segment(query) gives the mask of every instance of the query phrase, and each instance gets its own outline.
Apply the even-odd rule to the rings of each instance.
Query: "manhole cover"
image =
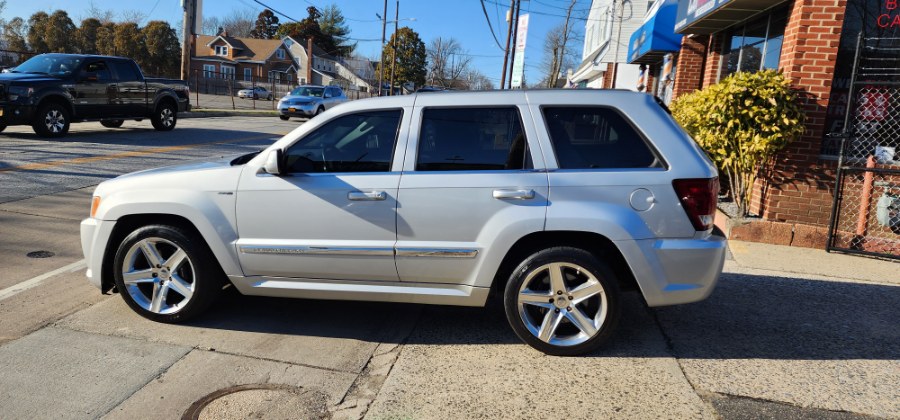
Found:
[[[29,258],[48,258],[52,257],[56,254],[55,253],[48,251],[43,250],[39,251],[35,251],[27,253],[26,256]]]
[[[276,384],[249,384],[230,387],[216,391],[202,398],[193,404],[182,416],[182,420],[211,420],[248,419],[254,418],[265,419],[322,419],[326,417],[326,403],[327,397],[323,393],[292,386]]]

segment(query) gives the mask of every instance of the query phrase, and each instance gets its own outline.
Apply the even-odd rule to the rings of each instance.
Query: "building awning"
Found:
[[[683,34],[710,34],[720,31],[770,8],[785,2],[785,0],[683,0],[679,1],[675,26],[675,32]]]
[[[630,37],[627,64],[655,64],[661,62],[665,54],[679,51],[681,43],[682,35],[674,33],[674,27],[678,4],[678,0],[664,0],[649,13],[643,24]]]

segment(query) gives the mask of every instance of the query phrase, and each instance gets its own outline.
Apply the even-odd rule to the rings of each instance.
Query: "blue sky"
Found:
[[[400,26],[408,26],[417,31],[427,46],[435,37],[453,37],[471,54],[473,65],[499,85],[503,54],[493,38],[478,0],[437,1],[433,0],[400,0],[400,19],[415,18],[415,21],[402,21]],[[116,12],[137,10],[149,15],[147,20],[165,20],[174,24],[180,21],[181,11],[180,0],[8,0],[2,17],[8,19],[18,15],[24,18],[39,10],[50,12],[57,9],[65,9],[77,24],[91,6]],[[381,34],[381,23],[375,15],[383,12],[384,0],[259,0],[274,9],[298,20],[306,16],[306,7],[314,5],[320,8],[332,3],[337,4],[348,19],[352,38],[377,41],[359,41],[358,52],[367,57],[378,57]],[[540,67],[544,37],[549,29],[564,21],[565,9],[571,0],[530,0],[522,2],[522,13],[531,12],[528,40],[526,46],[526,81],[531,84],[542,78]],[[204,0],[203,16],[228,15],[234,10],[253,10],[253,18],[264,8],[252,0]],[[497,37],[503,44],[506,34],[505,10],[510,0],[485,0],[485,6]],[[576,0],[576,16],[584,17],[590,6],[590,0]],[[395,14],[396,0],[388,0],[388,17],[392,20]],[[579,32],[583,32],[585,20],[575,20]],[[581,45],[575,45],[580,58]],[[279,15],[281,22],[289,21]],[[392,28],[388,26],[388,38]]]

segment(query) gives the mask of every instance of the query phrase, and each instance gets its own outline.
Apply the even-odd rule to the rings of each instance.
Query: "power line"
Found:
[[[561,15],[544,12],[536,11],[531,10],[529,13],[539,15],[564,18],[567,16]],[[589,21],[602,22],[608,19],[598,19],[582,18],[571,16],[570,19],[585,21]],[[493,4],[503,6],[505,5],[489,0],[481,0],[482,2],[486,1]]]
[[[271,11],[284,17],[291,21],[299,23],[300,21],[297,20],[273,8],[265,4],[258,0],[251,0],[258,4],[266,8]]]
[[[504,50],[495,33],[491,22],[486,10],[485,1],[486,0],[481,0],[481,4],[483,12],[491,33],[498,47],[502,50]]]

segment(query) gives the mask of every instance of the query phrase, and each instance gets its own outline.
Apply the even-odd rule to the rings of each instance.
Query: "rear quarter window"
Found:
[[[611,169],[634,168],[663,168],[661,162],[643,137],[625,117],[613,109],[606,107],[558,107],[554,106],[541,108],[553,147],[559,169]]]

